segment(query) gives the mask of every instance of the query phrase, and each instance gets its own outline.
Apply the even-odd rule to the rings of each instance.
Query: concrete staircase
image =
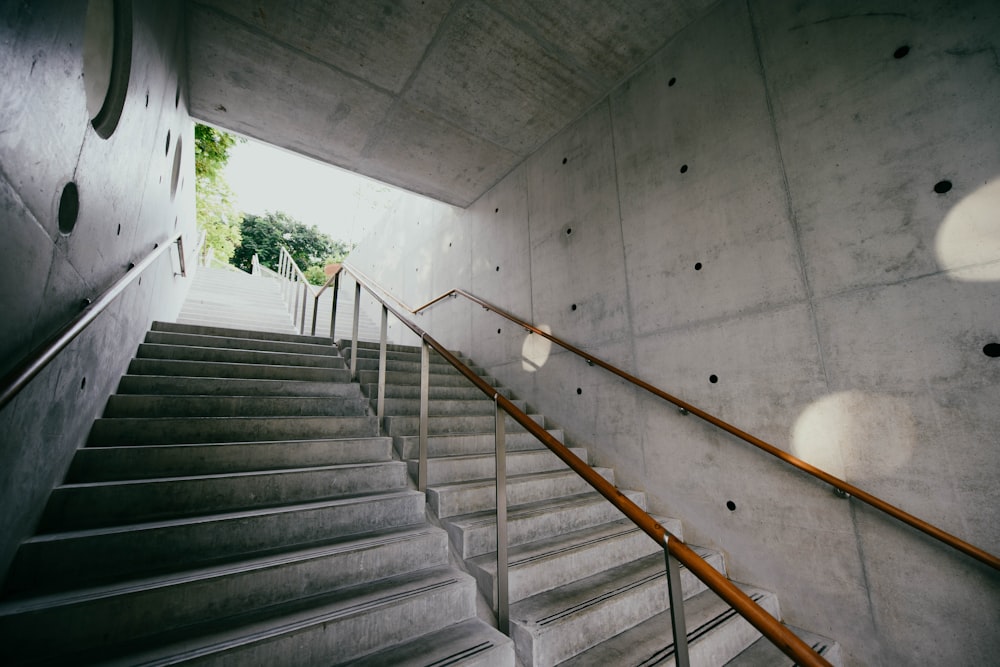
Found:
[[[53,491],[35,536],[22,544],[8,575],[0,608],[0,664],[164,664],[273,665],[396,664],[513,665],[511,641],[477,618],[474,578],[450,565],[447,532],[426,522],[424,496],[409,486],[404,463],[393,458],[390,438],[381,436],[365,400],[330,339],[156,322],[84,446],[78,451],[64,483]]]
[[[518,659],[524,666],[573,665],[668,665],[674,662],[663,551],[522,428],[507,419],[507,445],[510,620]],[[428,502],[487,602],[496,608],[496,548],[493,403],[442,359],[433,354],[430,369]],[[746,622],[686,570],[682,569],[690,651],[693,665],[783,665],[782,656]],[[387,357],[386,416],[382,427],[415,478],[417,468],[420,348],[391,345]],[[359,379],[374,407],[377,395],[378,345],[359,342]],[[743,588],[762,606],[780,619],[779,603],[773,594],[750,587]],[[828,640],[810,635],[809,639],[833,664],[839,664],[839,646]],[[695,547],[714,567],[725,574],[725,565],[720,553]],[[657,517],[671,532],[682,534],[679,520]],[[639,491],[623,491],[635,502],[645,508],[645,495]],[[495,387],[498,381],[466,359],[466,363]],[[350,341],[340,341],[346,359],[351,355]],[[602,475],[614,482],[613,470],[597,468]],[[574,452],[586,461],[587,450],[575,447]],[[544,426],[544,416],[532,413],[532,419]],[[562,431],[553,428],[552,434],[562,440]]]

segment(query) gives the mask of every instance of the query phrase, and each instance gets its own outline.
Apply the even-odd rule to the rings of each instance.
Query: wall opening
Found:
[[[128,89],[131,65],[132,41],[132,9],[130,0],[89,0],[85,19],[83,47],[83,69],[87,108],[92,125],[99,136],[106,139],[113,134],[120,119]]]

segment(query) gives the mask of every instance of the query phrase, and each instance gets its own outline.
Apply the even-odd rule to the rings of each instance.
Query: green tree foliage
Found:
[[[309,226],[280,211],[269,212],[262,216],[245,214],[240,227],[241,241],[231,260],[232,264],[246,271],[251,269],[253,254],[257,254],[260,264],[277,271],[281,246],[286,247],[309,281],[315,284],[322,284],[326,279],[322,268],[327,264],[341,261],[353,249],[344,242],[336,241],[313,226]]]
[[[195,127],[195,163],[197,222],[199,229],[206,233],[203,255],[211,248],[220,260],[229,261],[240,242],[239,214],[233,202],[233,195],[221,172],[228,161],[231,149],[236,143],[246,141],[223,131],[198,123]]]

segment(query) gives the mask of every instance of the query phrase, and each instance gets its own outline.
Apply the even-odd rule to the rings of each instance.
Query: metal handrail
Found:
[[[385,369],[385,313],[390,312],[421,339],[423,349],[431,347],[496,404],[550,450],[664,549],[667,557],[668,582],[673,602],[670,607],[678,660],[687,663],[686,633],[683,629],[683,619],[678,623],[674,615],[684,613],[676,602],[681,597],[676,564],[671,562],[671,557],[686,566],[691,573],[703,582],[787,655],[803,666],[830,666],[827,661],[686,545],[681,539],[671,533],[547,431],[466,365],[420,327],[406,318],[374,290],[378,289],[398,304],[406,306],[351,265],[344,264],[341,269],[355,280],[357,293],[363,287],[381,304],[383,313],[382,340],[380,348],[380,399]],[[421,408],[421,466],[425,465],[424,405],[426,398],[422,387]],[[357,365],[357,329],[355,325],[352,354],[352,373]],[[501,626],[505,625],[504,610],[500,608]],[[497,423],[498,439],[502,437],[503,427]],[[498,478],[498,513],[501,502]],[[424,482],[422,477],[417,488],[423,487]],[[497,418],[501,424],[501,413],[498,409]],[[380,401],[379,418],[383,417]],[[498,554],[500,554],[500,540],[498,535]],[[498,462],[502,450],[498,446]],[[357,316],[357,298],[354,310]]]
[[[5,406],[36,376],[119,296],[122,292],[172,245],[176,244],[180,258],[179,263],[180,275],[186,277],[186,265],[182,234],[178,233],[164,245],[155,244],[153,250],[137,264],[130,264],[125,274],[93,301],[85,300],[86,305],[80,313],[34,349],[16,366],[0,380],[0,409]]]
[[[501,316],[534,334],[539,335],[587,361],[591,365],[599,366],[632,384],[678,407],[683,415],[690,414],[702,419],[796,468],[834,487],[844,497],[853,497],[871,506],[941,542],[995,569],[1000,570],[1000,558],[905,511],[868,492],[837,477],[749,433],[626,372],[603,360],[570,344],[563,340],[534,326],[482,299],[460,288],[452,289],[416,308],[411,309],[378,284],[373,283],[395,302],[413,314],[417,314],[453,295],[459,295]]]
[[[291,287],[295,292],[294,305],[292,309],[293,325],[299,313],[301,304],[301,315],[298,319],[299,323],[299,334],[305,334],[305,321],[307,306],[307,294],[311,296],[313,303],[311,327],[310,331],[312,336],[316,334],[318,307],[320,297],[329,286],[333,285],[333,300],[331,312],[330,331],[330,339],[334,336],[335,323],[340,271],[337,271],[317,290],[309,283],[303,272],[286,247],[281,246],[280,250],[277,277],[285,282],[289,286],[293,286],[296,281],[302,283],[303,288],[300,301],[300,294],[297,288]],[[286,287],[282,286],[282,295],[286,297]]]

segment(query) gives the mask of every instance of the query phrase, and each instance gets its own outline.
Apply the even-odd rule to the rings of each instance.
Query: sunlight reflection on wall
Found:
[[[957,280],[983,282],[1000,281],[1000,178],[971,193],[951,209],[939,228],[935,242],[935,248],[939,266],[946,271],[988,262],[998,262],[987,269],[954,276]]]
[[[810,405],[801,413],[793,428],[792,439],[792,453],[807,462],[845,480],[847,467],[854,471],[869,471],[876,476],[888,474],[906,464],[910,457],[917,434],[914,416],[906,400],[898,397],[856,390],[851,390],[828,395]]]
[[[522,347],[522,368],[527,371],[534,372],[541,368],[546,363],[550,353],[552,344],[549,340],[541,336],[534,334],[526,334]],[[551,326],[542,324],[536,327],[546,333],[551,335]]]

